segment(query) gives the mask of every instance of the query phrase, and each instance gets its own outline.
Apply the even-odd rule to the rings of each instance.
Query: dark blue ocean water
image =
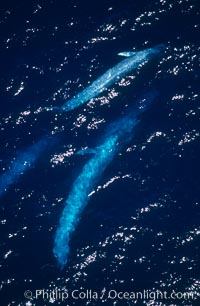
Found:
[[[0,305],[102,305],[199,305],[198,296],[200,285],[199,275],[200,193],[199,155],[200,149],[200,92],[199,88],[200,16],[198,1],[187,0],[133,1],[37,1],[9,1],[0,4],[0,106],[0,173],[8,173],[17,157],[28,150],[43,138],[51,136],[30,168],[19,176],[0,199]],[[114,159],[99,180],[78,225],[71,238],[69,261],[61,271],[52,252],[55,232],[66,200],[74,181],[90,157],[74,154],[82,148],[96,146],[109,124],[116,120],[141,94],[150,89],[157,90],[158,94],[156,101],[142,116],[131,141]],[[124,51],[140,50],[164,43],[167,48],[162,56],[133,72],[106,90],[94,100],[69,113],[46,111],[44,107],[59,106],[121,60],[117,53]],[[168,299],[146,297],[133,299],[108,298],[109,289],[118,292],[168,291]],[[73,291],[84,292],[91,290],[98,293],[97,299],[82,295],[76,299],[70,296]],[[60,296],[49,295],[54,291],[58,293],[67,290],[69,297],[62,303]],[[173,299],[170,295],[173,291],[179,294],[179,298]],[[191,294],[189,298],[182,298],[181,293]],[[41,294],[36,297],[36,290],[43,290]],[[28,298],[23,295],[29,289]],[[24,162],[30,157],[29,150]]]

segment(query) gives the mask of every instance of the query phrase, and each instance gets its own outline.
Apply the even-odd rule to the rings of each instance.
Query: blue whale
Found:
[[[142,51],[134,52],[122,52],[117,54],[128,58],[123,60],[113,67],[108,70],[101,76],[90,85],[81,92],[76,95],[71,99],[65,102],[61,107],[61,111],[70,111],[76,108],[90,100],[96,97],[104,90],[113,84],[121,79],[134,69],[138,68],[138,66],[147,62],[153,58],[157,55],[164,49],[164,45],[158,45],[153,48],[149,48]],[[53,107],[53,109],[58,109],[57,107]]]
[[[40,140],[24,150],[17,155],[11,163],[9,167],[9,170],[3,173],[0,177],[0,197],[2,197],[8,190],[13,184],[16,184],[20,177],[22,175],[30,169],[43,152],[44,152],[58,141],[58,138],[53,138],[50,136],[44,136],[44,137],[40,139]]]
[[[132,139],[134,127],[139,123],[138,115],[145,111],[151,104],[157,95],[155,92],[150,92],[139,100],[129,114],[122,117],[115,122],[109,125],[103,138],[105,140],[93,150],[89,149],[84,152],[92,155],[91,159],[84,165],[82,171],[75,181],[64,205],[64,207],[55,236],[53,252],[60,266],[62,269],[67,262],[69,251],[70,236],[74,231],[80,219],[82,212],[89,200],[89,195],[93,190],[101,177],[106,168],[121,149],[126,144]]]

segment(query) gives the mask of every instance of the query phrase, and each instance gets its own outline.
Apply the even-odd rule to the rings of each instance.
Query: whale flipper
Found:
[[[92,155],[97,153],[97,148],[85,148],[87,149],[82,149],[77,152],[76,153],[76,154],[81,155],[92,154]]]

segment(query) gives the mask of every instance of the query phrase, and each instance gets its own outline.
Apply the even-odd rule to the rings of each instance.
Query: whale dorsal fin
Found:
[[[118,53],[119,56],[129,57],[133,56],[138,52],[130,51],[126,51]]]

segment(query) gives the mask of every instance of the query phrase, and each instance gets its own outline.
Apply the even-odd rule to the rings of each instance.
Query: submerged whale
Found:
[[[11,185],[16,184],[20,177],[22,175],[30,169],[41,155],[44,152],[58,141],[58,138],[53,138],[50,136],[45,136],[42,138],[37,142],[18,154],[11,163],[9,167],[9,170],[3,173],[0,177],[0,197],[2,197],[8,190],[11,186]]]
[[[164,45],[158,45],[153,48],[149,48],[142,51],[134,52],[125,52],[117,53],[121,56],[127,57],[115,66],[107,71],[100,77],[90,85],[81,92],[71,99],[66,102],[60,107],[45,108],[48,110],[63,111],[69,111],[74,109],[78,107],[84,103],[97,96],[106,88],[122,78],[129,72],[136,68],[141,64],[146,62],[154,57],[160,53],[164,49]],[[12,184],[16,183],[20,176],[30,168],[49,145],[55,143],[51,140],[49,143],[49,137],[44,137],[32,146],[28,148],[23,152],[16,157],[14,162],[11,165],[9,170],[0,176],[0,197],[5,193]]]
[[[118,55],[128,57],[123,60],[113,67],[108,70],[101,76],[90,85],[81,92],[76,95],[71,99],[65,102],[61,107],[61,111],[69,111],[74,109],[85,103],[90,100],[96,97],[104,90],[125,76],[130,72],[135,69],[140,65],[148,61],[160,53],[163,49],[165,45],[157,45],[157,46],[140,51],[136,52],[124,52],[118,53]],[[58,107],[53,107],[53,109],[58,109]]]
[[[134,127],[139,123],[138,115],[145,111],[147,108],[155,98],[157,94],[154,92],[150,92],[139,100],[129,114],[122,117],[115,122],[108,126],[108,128],[103,138],[103,142],[94,149],[85,150],[86,155],[87,153],[92,154],[91,159],[86,163],[73,185],[65,204],[59,223],[59,225],[55,234],[53,252],[60,266],[62,269],[67,262],[69,251],[70,238],[78,223],[82,212],[89,200],[89,195],[93,190],[101,177],[106,168],[121,149],[126,144],[132,139]]]

